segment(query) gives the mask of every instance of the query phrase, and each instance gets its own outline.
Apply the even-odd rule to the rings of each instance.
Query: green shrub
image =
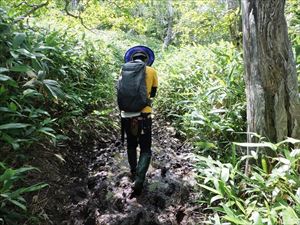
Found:
[[[300,218],[300,195],[299,168],[300,152],[298,148],[290,152],[284,143],[293,143],[300,142],[291,138],[277,144],[265,142],[259,143],[235,143],[244,147],[251,147],[258,150],[251,152],[251,155],[247,155],[243,157],[235,164],[221,162],[212,158],[198,157],[198,163],[196,166],[199,173],[198,179],[199,187],[203,189],[203,199],[200,200],[211,210],[212,214],[208,224],[224,224],[229,221],[230,224],[259,225],[265,224],[274,225],[285,224],[294,225],[299,224]],[[267,147],[276,152],[277,156],[269,159],[274,167],[268,168],[263,165],[260,168],[260,160],[258,156],[261,155],[261,147],[265,148]],[[246,176],[243,172],[243,162],[248,158],[253,159],[255,163],[250,173]]]
[[[217,142],[226,144],[230,140],[236,137],[234,132],[239,132],[245,130],[245,98],[243,76],[243,70],[240,53],[231,44],[224,42],[219,43],[206,46],[184,47],[164,56],[165,61],[158,66],[161,84],[159,90],[158,105],[160,112],[164,113],[168,118],[174,120],[179,128],[182,134],[193,141],[197,147],[198,146],[202,149],[208,148],[213,149]]]
[[[111,103],[114,98],[114,75],[119,69],[115,55],[118,50],[111,48],[102,41],[94,41],[82,35],[73,36],[65,31],[59,30],[52,30],[40,27],[28,27],[24,25],[10,23],[12,19],[0,8],[0,115],[0,148],[1,162],[6,162],[0,164],[0,224],[4,219],[5,223],[16,224],[17,218],[21,220],[27,217],[26,204],[22,194],[38,190],[47,185],[41,183],[26,187],[22,187],[21,179],[26,172],[33,169],[32,167],[22,166],[28,157],[27,152],[38,144],[49,143],[53,145],[66,138],[65,134],[74,134],[81,139],[85,134],[85,138],[92,138],[85,133],[83,127],[91,127],[91,129],[99,129],[110,125],[109,116],[113,107]],[[20,169],[15,169],[16,165]]]
[[[0,41],[1,50],[0,79],[0,110],[1,114],[0,123],[0,142],[11,145],[14,149],[18,149],[21,143],[25,146],[39,141],[48,139],[55,143],[62,136],[55,134],[57,129],[64,129],[67,124],[75,118],[91,113],[95,110],[107,110],[114,97],[114,73],[118,70],[115,58],[115,49],[110,49],[103,41],[94,42],[83,35],[79,36],[68,35],[65,31],[55,31],[42,28],[20,30],[16,25],[11,25],[7,16],[2,10],[1,19],[2,25]]]
[[[21,219],[23,219],[23,214],[26,213],[27,209],[26,205],[26,201],[23,196],[25,193],[37,191],[48,186],[47,184],[41,183],[36,184],[26,187],[16,187],[16,183],[21,181],[25,177],[26,173],[32,170],[36,170],[36,168],[30,167],[23,167],[16,169],[10,168],[6,166],[0,161],[0,222],[6,224],[11,225],[15,224]]]

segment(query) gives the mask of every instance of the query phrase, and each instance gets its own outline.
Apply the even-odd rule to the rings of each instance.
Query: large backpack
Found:
[[[117,97],[118,101],[119,109],[128,112],[140,112],[144,107],[148,105],[146,82],[145,78],[146,76],[146,64],[141,61],[130,61],[132,62],[125,63],[122,67],[121,76],[118,82],[117,89]]]

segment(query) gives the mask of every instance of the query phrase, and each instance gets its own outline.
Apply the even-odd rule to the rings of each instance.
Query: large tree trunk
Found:
[[[286,137],[292,137],[300,139],[300,106],[295,62],[292,51],[290,42],[288,38],[287,24],[284,15],[285,0],[242,0],[243,22],[243,40],[247,105],[247,113],[248,131],[257,133],[268,138],[271,142],[277,142],[282,140]]]

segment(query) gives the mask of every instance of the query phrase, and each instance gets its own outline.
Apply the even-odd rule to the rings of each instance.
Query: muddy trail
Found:
[[[53,224],[72,225],[150,225],[201,224],[205,220],[205,216],[196,201],[199,195],[194,189],[196,183],[195,176],[195,171],[193,167],[194,159],[190,145],[176,138],[176,131],[167,123],[160,119],[154,119],[152,143],[152,160],[146,178],[146,182],[142,194],[135,198],[130,198],[132,182],[130,176],[125,147],[116,144],[117,137],[113,135],[94,142],[93,146],[69,152],[64,156],[70,160],[64,166],[67,174],[52,183],[52,192],[47,195],[52,196],[48,203],[46,211]]]

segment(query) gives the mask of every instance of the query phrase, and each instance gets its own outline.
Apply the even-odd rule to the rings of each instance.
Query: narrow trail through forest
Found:
[[[58,204],[56,213],[65,215],[56,218],[61,220],[59,224],[76,225],[149,225],[198,224],[205,220],[205,215],[201,213],[201,209],[195,202],[199,193],[195,192],[194,189],[196,183],[193,165],[194,156],[191,152],[191,147],[188,143],[182,142],[176,137],[175,129],[161,119],[154,119],[153,129],[152,160],[150,167],[147,174],[146,183],[143,192],[139,197],[130,199],[131,187],[132,183],[130,177],[125,148],[120,145],[116,147],[116,140],[113,136],[106,144],[96,142],[92,151],[86,149],[84,150],[91,153],[78,157],[82,160],[77,160],[74,156],[70,168],[72,168],[69,180],[64,184],[65,190],[64,198],[66,199],[64,203],[55,202]],[[91,157],[88,159],[83,157]],[[82,165],[86,162],[86,166]]]

